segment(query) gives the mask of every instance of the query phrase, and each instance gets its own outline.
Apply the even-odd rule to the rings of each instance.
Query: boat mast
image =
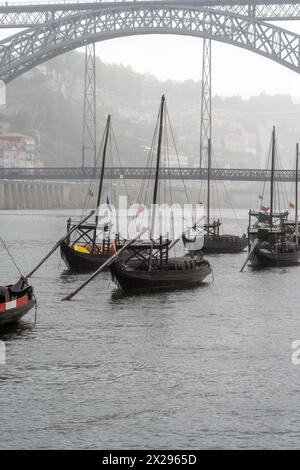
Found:
[[[157,152],[156,167],[155,180],[153,196],[153,200],[152,205],[153,203],[152,220],[150,237],[152,240],[154,233],[154,228],[155,223],[156,209],[158,190],[159,176],[160,171],[161,149],[162,145],[164,117],[165,99],[165,95],[162,95],[161,102],[159,114],[159,128],[158,143]]]
[[[207,225],[208,227],[210,223],[210,193],[211,173],[211,140],[209,137],[208,142],[208,168],[207,187]],[[208,228],[208,233],[209,231],[209,227]]]
[[[299,161],[299,145],[297,142],[296,147],[296,175],[295,182],[296,186],[295,191],[295,220],[296,240],[296,245],[298,249],[298,241],[299,237],[298,226],[298,181]]]
[[[270,198],[270,225],[272,229],[273,223],[273,215],[274,195],[274,182],[275,162],[275,126],[273,126],[272,139],[272,155],[271,174],[271,179]]]
[[[102,164],[100,177],[98,193],[96,209],[97,211],[95,220],[96,226],[98,223],[98,217],[99,219],[98,213],[98,209],[100,204],[102,191],[103,182],[104,178],[105,164],[107,149],[108,140],[110,129],[111,116],[109,114],[108,116],[105,131],[105,137],[103,150],[102,159]]]

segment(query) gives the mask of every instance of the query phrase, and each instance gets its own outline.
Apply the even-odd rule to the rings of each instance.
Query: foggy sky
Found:
[[[197,80],[201,79],[202,61],[202,39],[180,36],[172,36],[154,35],[146,36],[121,38],[103,42],[97,44],[97,53],[105,62],[120,63],[132,66],[135,71],[150,73],[161,79],[183,80],[190,79]],[[290,94],[296,97],[300,97],[300,76],[294,72],[264,57],[237,47],[213,41],[212,46],[212,53],[213,73],[212,77],[213,89],[213,94],[228,96],[239,94],[246,98],[250,96],[259,94],[264,91],[270,94]],[[293,31],[297,23],[292,23]],[[298,22],[298,31],[300,31],[300,26]]]

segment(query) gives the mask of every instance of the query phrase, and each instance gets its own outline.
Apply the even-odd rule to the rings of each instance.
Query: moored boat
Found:
[[[91,223],[82,224],[72,233],[72,237],[69,237],[61,243],[60,248],[61,256],[68,268],[74,272],[85,272],[94,271],[108,260],[123,244],[118,235],[112,236],[112,226],[110,222],[106,222],[100,223],[98,214],[96,214],[95,221]],[[96,207],[98,211],[101,202],[106,161],[108,146],[111,139],[111,118],[109,114],[104,132],[101,170],[97,198]],[[67,224],[67,230],[68,232],[76,226],[77,222],[73,221],[69,218]],[[107,206],[110,211],[110,202],[107,196]],[[89,193],[92,191],[89,188]]]
[[[35,307],[36,302],[32,286],[28,284],[28,282],[25,278],[21,278],[18,282],[12,285],[4,286],[0,286],[0,327],[8,325],[14,323],[18,321],[26,315],[31,309]]]
[[[247,238],[245,234],[243,236],[228,234],[220,234],[219,229],[222,223],[218,220],[208,225],[206,223],[204,226],[205,233],[204,240],[204,245],[202,249],[203,253],[208,254],[220,254],[239,253],[245,250],[248,244]]]
[[[196,287],[202,284],[204,280],[212,271],[210,264],[200,253],[195,256],[186,256],[170,258],[165,257],[170,241],[166,240],[160,244],[149,241],[137,243],[129,247],[119,259],[114,263],[110,267],[112,278],[120,288],[126,292],[151,291],[187,288]],[[153,250],[158,252],[153,257]],[[163,251],[165,255],[162,257]]]
[[[215,254],[238,253],[244,251],[248,243],[246,235],[238,236],[240,235],[222,234],[220,232],[220,228],[223,223],[219,220],[211,220],[211,183],[211,140],[208,138],[208,156],[207,179],[207,202],[206,223],[204,226],[204,244],[202,250],[203,253]]]
[[[96,252],[94,249],[92,253],[86,246],[78,246],[73,247],[69,245],[66,241],[61,243],[60,249],[61,251],[61,256],[67,266],[71,271],[78,272],[87,272],[95,270],[105,262],[109,259],[114,252],[112,247],[107,250],[103,252]]]
[[[298,265],[300,261],[300,252],[292,234],[286,231],[286,225],[283,220],[287,220],[288,212],[284,213],[278,214],[273,214],[273,223],[272,227],[258,227],[255,225],[257,222],[249,226],[249,261],[253,267],[283,267],[287,266]],[[261,216],[261,213],[254,211],[249,211],[250,221],[252,217],[257,218]],[[280,222],[275,225],[274,220],[280,219]]]
[[[160,233],[159,237],[155,233],[156,207],[159,202],[159,190],[161,159],[162,148],[167,149],[169,146],[162,142],[163,136],[167,139],[165,135],[164,122],[167,114],[165,102],[165,98],[163,95],[161,102],[156,129],[158,129],[155,177],[152,204],[153,211],[151,215],[150,236],[149,240],[138,240],[130,245],[110,266],[113,281],[126,292],[148,291],[149,292],[167,289],[178,289],[199,286],[212,271],[210,264],[199,250],[194,254],[190,248],[186,256],[171,256],[172,250],[179,240],[171,240],[169,235],[164,236]],[[168,193],[165,189],[164,194]]]
[[[248,246],[248,256],[246,262],[249,260],[252,267],[281,267],[297,265],[300,263],[300,253],[298,235],[298,147],[297,144],[296,171],[296,197],[295,222],[288,221],[289,211],[279,212],[275,212],[274,207],[275,160],[276,147],[275,130],[274,126],[272,134],[272,156],[271,173],[270,196],[270,208],[262,207],[258,211],[252,210],[249,211],[249,216],[248,237],[249,241]]]

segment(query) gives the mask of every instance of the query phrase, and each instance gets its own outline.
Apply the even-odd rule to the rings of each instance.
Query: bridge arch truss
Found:
[[[118,7],[85,11],[79,14],[66,17],[27,29],[0,41],[0,79],[7,83],[34,67],[58,55],[90,43],[100,41],[127,36],[151,34],[173,34],[206,38],[233,45],[251,51],[268,58],[300,74],[300,35],[274,25],[257,20],[253,17],[246,17],[224,11],[197,7],[167,6],[145,6],[141,4],[123,4]]]

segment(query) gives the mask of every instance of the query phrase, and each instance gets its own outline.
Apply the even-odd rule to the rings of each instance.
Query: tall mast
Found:
[[[272,155],[271,174],[271,179],[270,198],[270,225],[272,228],[273,224],[273,212],[274,206],[273,208],[274,202],[274,182],[275,162],[275,126],[273,126],[272,139]]]
[[[100,177],[98,193],[96,210],[98,209],[100,204],[102,191],[103,181],[104,178],[105,164],[107,149],[108,140],[110,129],[111,116],[109,114],[108,116],[105,131],[105,137],[103,149],[102,160],[102,164]],[[98,210],[97,213],[95,220],[96,226],[98,223]]]
[[[298,248],[298,241],[299,237],[298,228],[298,181],[299,161],[299,145],[297,142],[296,147],[296,175],[295,182],[296,186],[295,191],[295,222],[296,240],[296,244]]]
[[[150,238],[152,239],[154,234],[154,230],[155,218],[158,190],[159,176],[160,170],[161,152],[163,133],[164,117],[165,99],[165,95],[162,95],[161,102],[159,114],[159,128],[158,143],[157,152],[156,167],[155,180],[153,196],[153,205],[152,218],[151,231]]]
[[[208,167],[207,186],[207,225],[209,225],[210,221],[210,191],[211,173],[211,140],[209,137],[208,142]]]

